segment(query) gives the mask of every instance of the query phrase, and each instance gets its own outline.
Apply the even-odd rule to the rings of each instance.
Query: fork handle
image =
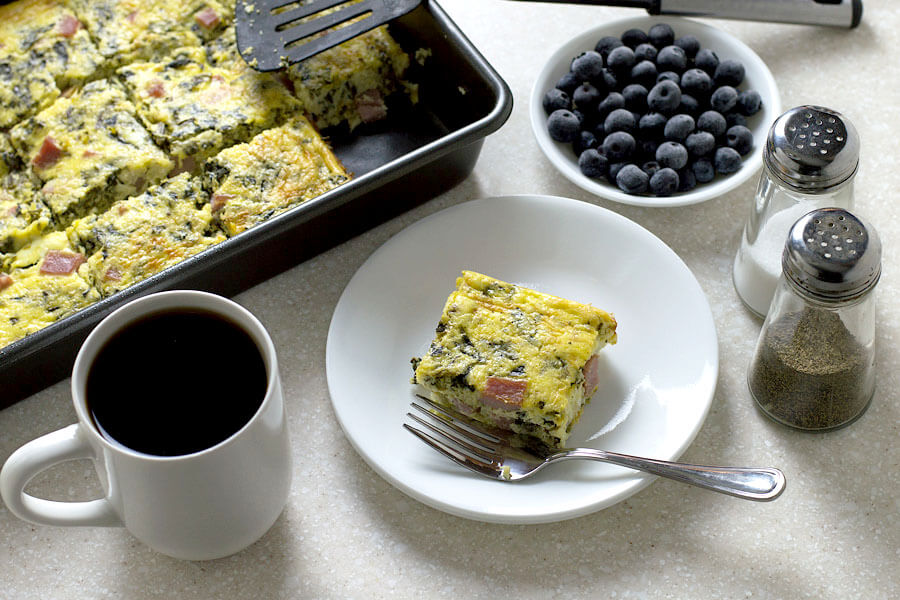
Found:
[[[751,468],[706,466],[664,461],[587,448],[576,448],[548,457],[548,461],[576,459],[587,459],[610,463],[675,480],[736,497],[758,501],[772,501],[785,490],[786,480],[782,471],[774,468]]]

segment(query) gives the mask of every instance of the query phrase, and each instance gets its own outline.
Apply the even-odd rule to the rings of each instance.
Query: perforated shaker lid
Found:
[[[793,108],[776,119],[769,131],[763,159],[767,168],[788,186],[804,191],[819,191],[839,185],[854,176],[858,165],[860,144],[858,135],[852,124],[839,112],[819,106],[806,105]]]
[[[815,210],[800,218],[792,227],[783,252],[782,261],[783,272],[788,281],[806,295],[826,301],[841,301],[850,300],[860,296],[874,287],[880,278],[882,246],[876,231],[858,217],[841,208],[826,208]]]

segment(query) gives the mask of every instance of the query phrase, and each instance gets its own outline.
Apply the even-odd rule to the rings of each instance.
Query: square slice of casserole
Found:
[[[219,2],[215,0],[70,0],[71,6],[94,40],[100,53],[115,67],[135,61],[146,60],[182,46],[200,46],[204,41],[214,38],[233,20],[233,1]]]
[[[76,218],[102,211],[119,199],[142,192],[147,186],[160,180],[172,169],[172,163],[158,147],[138,120],[133,107],[118,83],[107,79],[94,81],[70,95],[60,98],[49,107],[11,130],[10,138],[20,155],[28,161],[32,170],[43,182],[41,195],[62,228]]]
[[[230,238],[267,219],[324,193],[349,180],[350,175],[312,125],[303,116],[298,116],[282,126],[262,132],[246,143],[236,145],[221,152],[205,164],[204,184],[210,194],[210,203],[215,217]]]
[[[86,307],[99,300],[100,296],[87,279],[87,267],[84,256],[72,248],[64,232],[53,232],[31,243],[9,257],[0,273],[0,348],[33,333]]]
[[[19,56],[28,67],[28,72],[48,75],[54,79],[60,91],[101,76],[105,61],[97,49],[83,25],[64,0],[19,0],[0,7],[0,53]]]
[[[593,306],[559,298],[473,272],[465,271],[457,281],[457,288],[448,298],[429,349],[423,357],[413,359],[414,381],[423,387],[433,400],[462,412],[481,422],[540,440],[545,446],[558,447],[565,443],[584,406],[599,386],[598,353],[604,346],[617,342],[616,321],[610,314]]]
[[[292,66],[287,71],[294,86],[294,91],[316,127],[320,130],[346,122],[350,130],[363,123],[378,121],[386,116],[386,98],[403,87],[402,78],[410,63],[409,57],[388,31],[386,25],[371,30]]]
[[[226,239],[221,232],[213,229],[210,209],[198,179],[183,173],[148,189],[142,194],[117,202],[104,213],[77,220],[67,230],[72,245],[86,256],[89,279],[105,298],[168,268]]]
[[[117,74],[124,83],[142,120],[158,144],[169,152],[179,171],[194,171],[205,159],[238,142],[246,141],[259,132],[283,123],[289,115],[301,113],[300,104],[275,77],[246,69],[239,70],[215,66],[209,63],[205,51],[198,47],[182,48],[158,61],[134,63],[118,69]]]

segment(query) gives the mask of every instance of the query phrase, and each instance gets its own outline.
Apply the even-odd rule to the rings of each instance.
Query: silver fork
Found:
[[[758,501],[772,501],[784,491],[786,483],[785,475],[779,469],[704,466],[650,459],[589,448],[566,448],[544,451],[522,446],[516,434],[486,426],[458,412],[439,405],[422,396],[418,396],[427,406],[411,403],[423,416],[410,412],[406,415],[426,428],[430,433],[405,423],[404,427],[434,449],[460,465],[487,477],[507,482],[519,481],[533,475],[547,465],[563,460],[587,459],[610,463],[656,475],[736,497]]]

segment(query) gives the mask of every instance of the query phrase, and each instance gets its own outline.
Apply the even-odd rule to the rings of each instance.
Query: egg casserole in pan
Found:
[[[402,80],[410,59],[382,26],[280,74],[257,73],[240,58],[234,42],[233,3],[216,0],[20,0],[0,7],[0,344],[1,348],[344,183],[351,177],[317,129],[337,125],[350,129],[384,117],[384,100],[396,91],[413,92],[415,88]]]
[[[565,443],[584,406],[599,387],[598,353],[605,345],[617,343],[616,321],[610,314],[593,306],[556,297],[465,270],[446,302],[433,339],[425,355],[412,361],[414,372],[413,382],[424,388],[432,399],[487,424],[531,437],[550,447],[559,447]]]

